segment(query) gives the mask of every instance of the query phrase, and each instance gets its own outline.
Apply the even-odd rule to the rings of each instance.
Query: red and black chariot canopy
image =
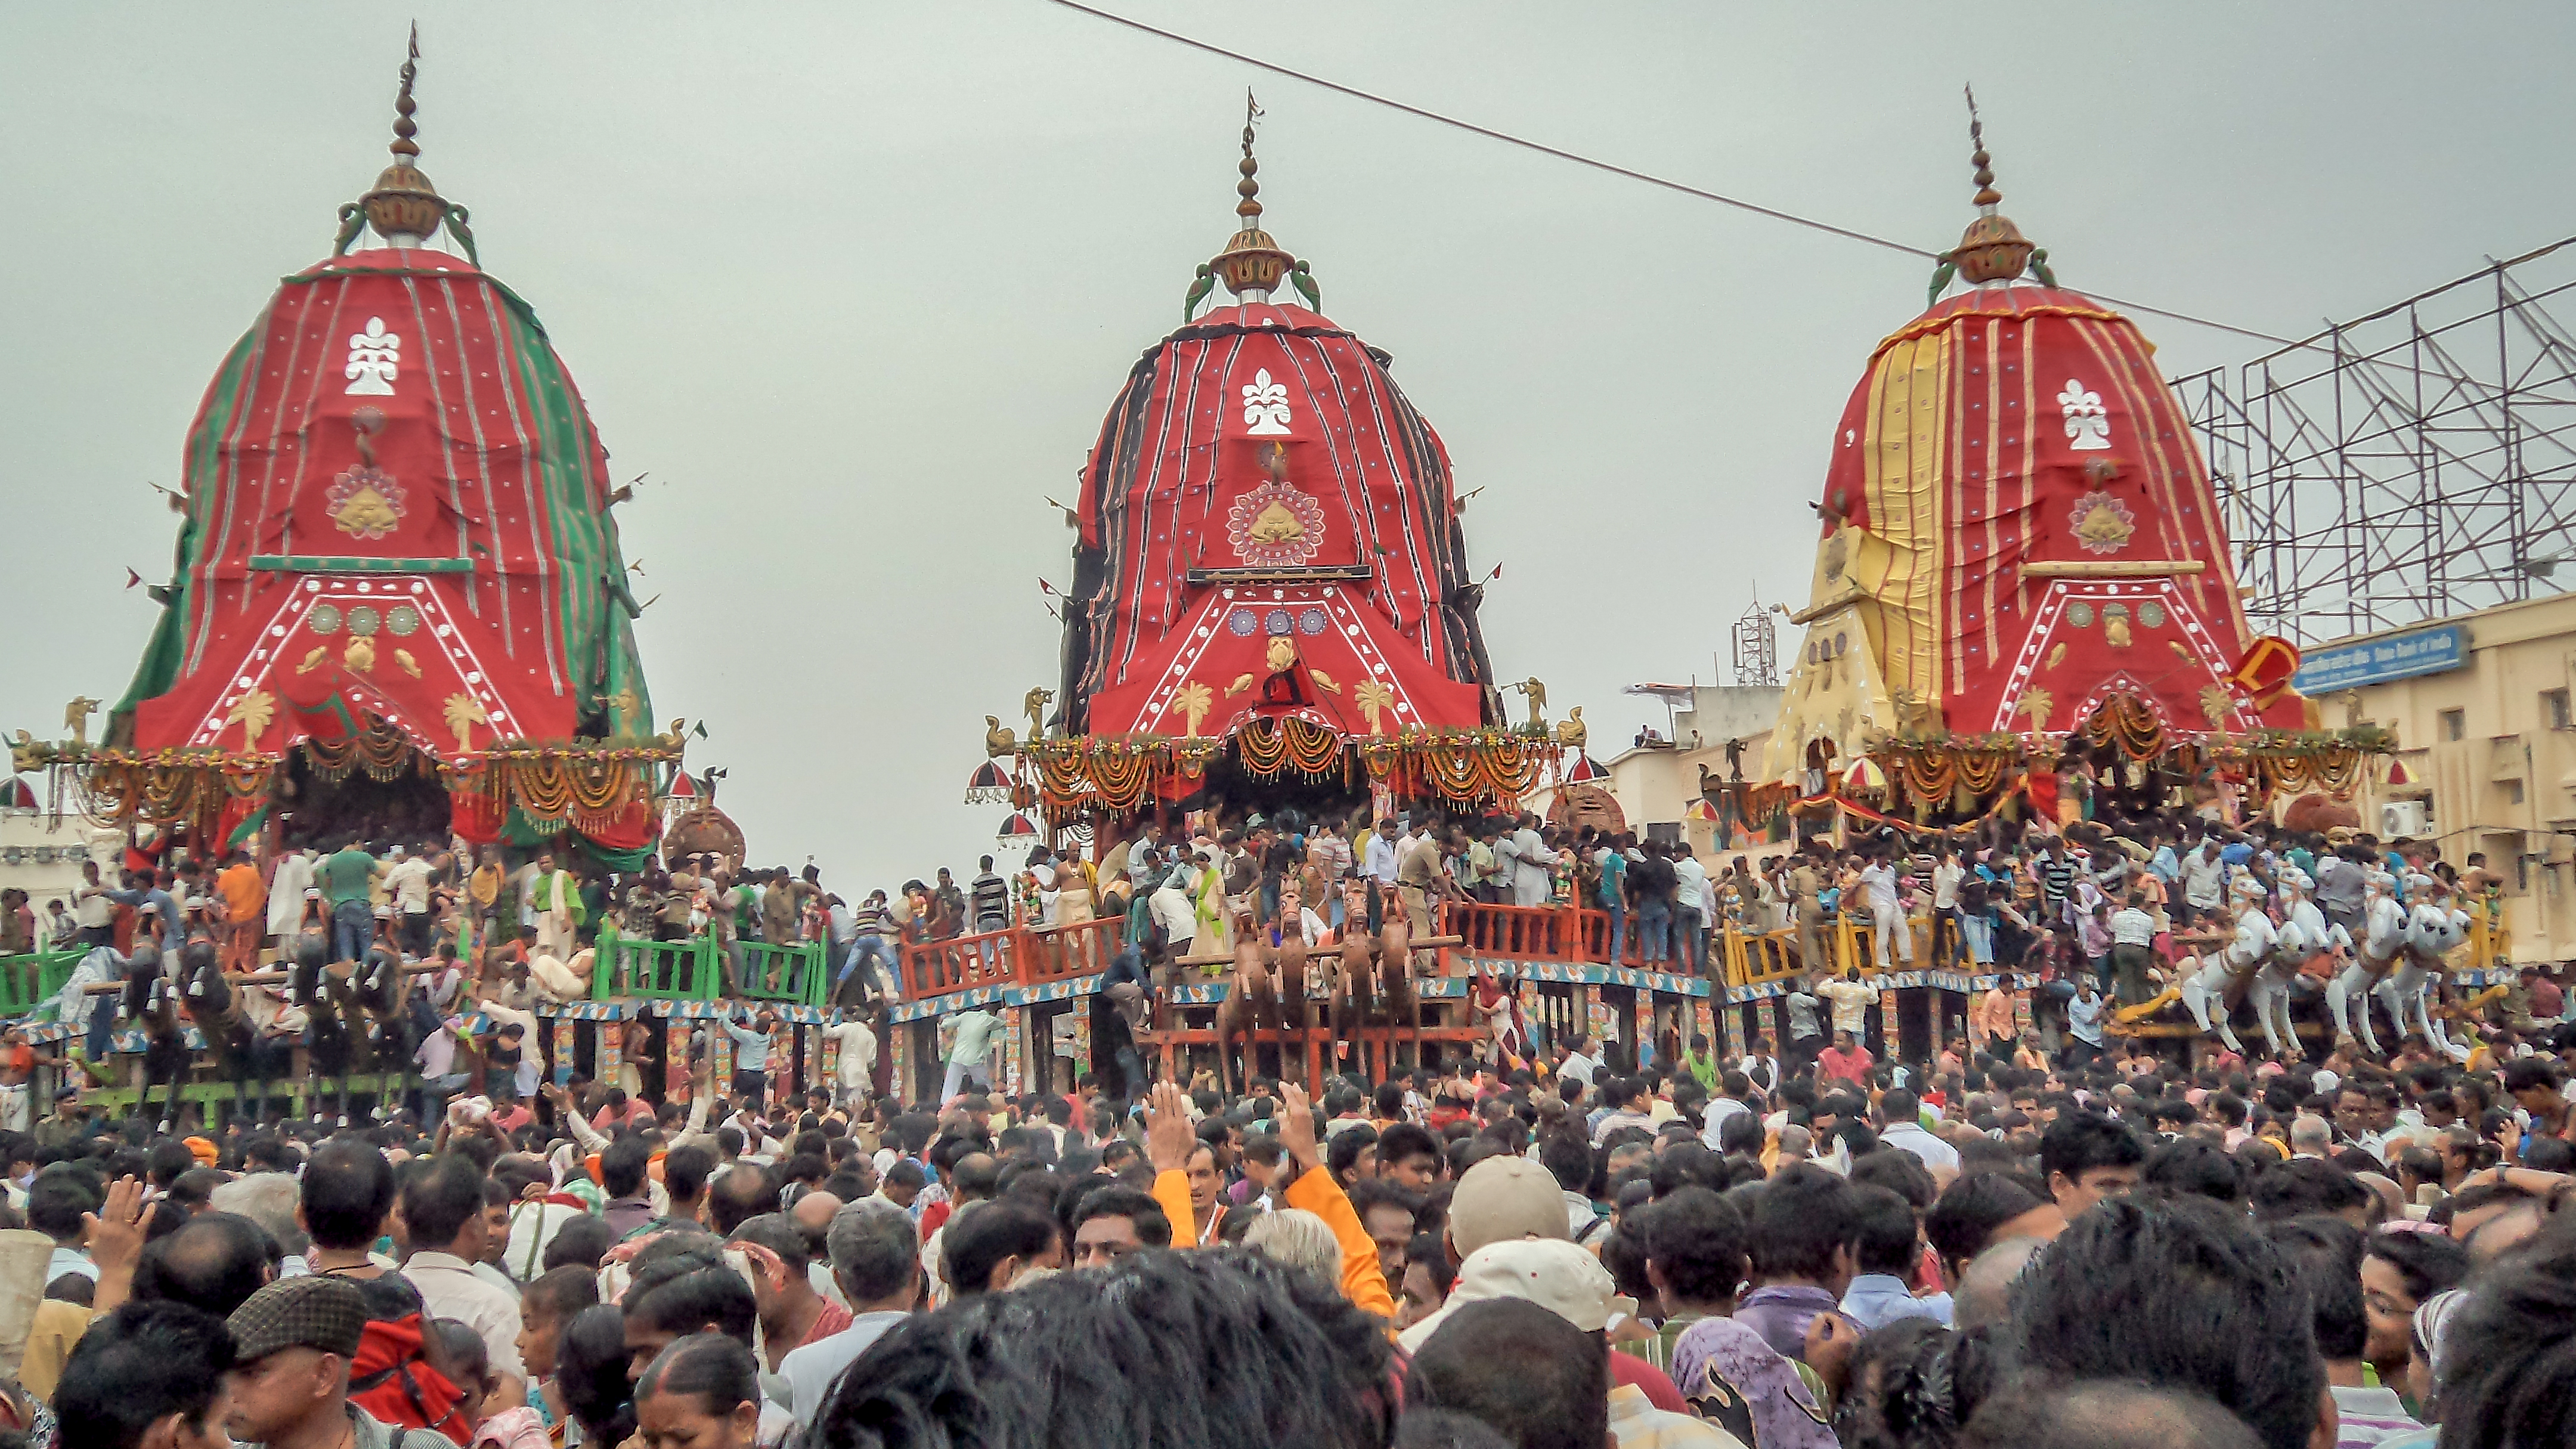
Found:
[[[1145,352],[1111,408],[1083,476],[1056,725],[1064,735],[1224,737],[1249,719],[1299,717],[1349,739],[1479,727],[1494,718],[1493,675],[1475,617],[1481,589],[1467,561],[1448,457],[1438,435],[1395,384],[1387,355],[1321,314],[1310,275],[1261,231],[1247,139],[1242,228],[1193,289],[1192,310],[1220,278],[1237,300],[1198,317]],[[1271,300],[1283,280],[1306,296],[1305,306]]]

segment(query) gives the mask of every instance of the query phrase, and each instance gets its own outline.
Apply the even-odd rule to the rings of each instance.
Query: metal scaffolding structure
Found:
[[[1733,624],[1731,634],[1732,672],[1736,686],[1777,687],[1777,647],[1771,608],[1761,605],[1757,598]]]
[[[2175,383],[2208,457],[2238,559],[2246,612],[2257,629],[2307,643],[2390,628],[2559,591],[2576,579],[2576,338],[2549,313],[2552,300],[2576,287],[2576,237],[2487,267],[2244,364],[2183,377]]]

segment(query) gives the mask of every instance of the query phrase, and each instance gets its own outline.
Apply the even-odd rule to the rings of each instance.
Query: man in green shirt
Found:
[[[944,1059],[947,1068],[939,1101],[942,1107],[957,1096],[970,1080],[989,1090],[992,1084],[989,1063],[992,1038],[1002,1024],[1000,1017],[977,1007],[955,1013],[940,1024]]]
[[[348,962],[361,960],[374,939],[374,920],[371,901],[372,883],[382,867],[360,842],[353,838],[324,860],[319,872],[320,884],[333,921],[334,961]]]
[[[1702,1034],[1693,1034],[1690,1039],[1688,1050],[1682,1055],[1681,1064],[1691,1077],[1714,1094],[1718,1085],[1720,1065],[1712,1053],[1709,1038]]]

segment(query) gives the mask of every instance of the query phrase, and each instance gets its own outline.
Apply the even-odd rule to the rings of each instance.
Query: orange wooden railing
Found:
[[[904,995],[910,1000],[919,1000],[969,988],[1015,984],[1017,948],[1026,932],[1011,930],[960,936],[903,946]]]
[[[1575,959],[1571,954],[1581,945],[1581,933],[1573,911],[1552,907],[1525,907],[1449,901],[1443,906],[1441,922],[1445,933],[1462,937],[1462,949],[1472,954],[1559,960]]]
[[[1105,970],[1119,949],[1123,917],[1099,918],[1075,925],[1027,930],[1021,933],[1026,944],[1019,957],[1022,967],[1018,984],[1031,986],[1081,977]]]
[[[904,945],[901,954],[906,999],[918,1000],[979,987],[1034,986],[1093,974],[1105,969],[1118,949],[1123,918],[1111,917],[1065,927],[1017,928]]]
[[[1467,953],[1573,963],[1608,963],[1613,927],[1607,911],[1561,906],[1523,907],[1452,901],[1442,906],[1442,924],[1446,932],[1463,937]],[[1649,963],[1644,959],[1636,919],[1631,915],[1618,964],[1643,970]],[[1670,960],[1653,964],[1659,969],[1687,971],[1688,954],[1677,940]],[[1707,955],[1713,961],[1722,959],[1722,942],[1710,942]]]

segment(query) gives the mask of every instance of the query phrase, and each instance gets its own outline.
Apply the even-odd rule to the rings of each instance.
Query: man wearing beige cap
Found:
[[[1546,1168],[1517,1156],[1497,1156],[1480,1161],[1457,1180],[1443,1243],[1458,1276],[1448,1301],[1461,1304],[1483,1297],[1531,1297],[1531,1292],[1516,1290],[1514,1272],[1528,1261],[1587,1261],[1603,1283],[1609,1281],[1593,1250],[1571,1241],[1563,1197],[1556,1178]],[[1666,1374],[1633,1354],[1612,1353],[1610,1366],[1619,1385],[1640,1387],[1657,1408],[1679,1410],[1685,1402]],[[1437,1329],[1437,1313],[1402,1331],[1398,1342],[1410,1353]]]
[[[1741,1440],[1687,1413],[1656,1407],[1637,1368],[1659,1376],[1649,1365],[1610,1350],[1605,1333],[1614,1314],[1615,1281],[1592,1253],[1561,1238],[1506,1238],[1486,1245],[1468,1256],[1442,1308],[1398,1336],[1418,1367],[1437,1364],[1446,1356],[1438,1340],[1443,1329],[1463,1314],[1472,1320],[1480,1317],[1479,1304],[1518,1299],[1548,1310],[1582,1335],[1589,1352],[1603,1355],[1608,1368],[1607,1407],[1613,1442],[1621,1449],[1746,1449]],[[1450,1401],[1475,1397],[1462,1380],[1476,1376],[1462,1367],[1455,1390],[1434,1395],[1440,1403],[1473,1413],[1470,1403]]]
[[[368,1315],[364,1298],[357,1285],[331,1276],[303,1276],[271,1282],[251,1295],[226,1320],[235,1342],[236,1362],[228,1377],[227,1431],[245,1449],[454,1449],[450,1440],[432,1431],[389,1427],[348,1401],[349,1363],[357,1352]]]
[[[1530,1238],[1568,1241],[1571,1237],[1568,1215],[1558,1181],[1545,1167],[1522,1156],[1499,1155],[1479,1161],[1456,1181],[1444,1240],[1452,1265],[1462,1264],[1477,1251],[1494,1242]]]

